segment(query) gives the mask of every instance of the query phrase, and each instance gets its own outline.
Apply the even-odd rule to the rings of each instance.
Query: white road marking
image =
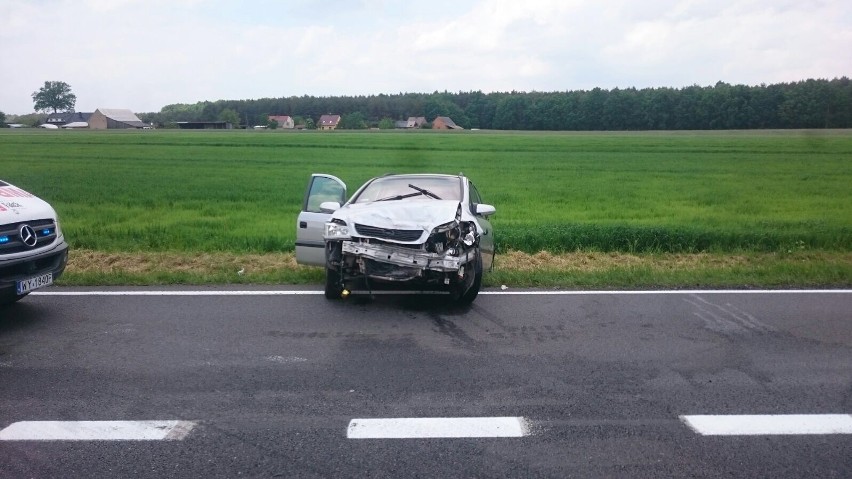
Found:
[[[839,289],[837,290],[622,290],[606,290],[584,291],[580,290],[572,291],[481,291],[479,295],[558,295],[674,295],[713,294],[744,294],[748,295],[755,294],[852,294],[852,290],[843,290]]]
[[[466,418],[391,418],[351,419],[347,431],[347,439],[401,439],[424,438],[506,438],[521,437],[529,435],[528,421],[522,417],[470,417]]]
[[[852,415],[846,414],[801,414],[799,415],[684,415],[680,417],[683,422],[697,433],[703,435],[803,435],[826,434],[852,434]]]
[[[578,296],[601,295],[648,295],[741,294],[747,295],[770,294],[852,294],[852,290],[839,290],[646,290],[628,291],[608,290],[596,291],[480,291],[479,295],[510,296]],[[49,290],[31,292],[31,296],[301,296],[322,295],[324,291],[298,290],[226,290],[212,291],[172,290],[100,291],[96,290],[82,291],[57,291]],[[395,291],[373,291],[373,295],[447,294],[441,292]]]
[[[0,441],[141,441],[164,440],[183,440],[195,426],[195,422],[172,420],[155,420],[153,421],[24,421],[14,423],[0,431]]]
[[[285,364],[294,363],[299,363],[309,361],[305,358],[297,357],[275,356],[269,356],[266,358],[268,361]]]
[[[324,294],[323,291],[277,291],[233,290],[211,291],[182,291],[178,290],[172,291],[141,290],[135,291],[101,291],[93,290],[91,291],[42,291],[30,293],[31,295],[38,296],[271,296],[282,295],[287,296],[310,295],[319,295]]]

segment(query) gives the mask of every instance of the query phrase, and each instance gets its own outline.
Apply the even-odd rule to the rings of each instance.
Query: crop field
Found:
[[[108,252],[209,252],[264,253],[292,251],[296,219],[309,175],[314,172],[332,173],[347,182],[351,193],[370,177],[390,172],[420,172],[463,173],[474,181],[486,201],[498,209],[493,219],[499,251],[550,252],[588,251],[642,253],[765,252],[799,250],[852,251],[852,131],[649,132],[593,133],[404,132],[146,131],[5,131],[0,131],[0,177],[50,201],[58,211],[72,248]]]

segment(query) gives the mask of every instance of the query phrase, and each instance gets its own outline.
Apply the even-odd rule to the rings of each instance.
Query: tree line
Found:
[[[315,122],[322,114],[339,114],[344,118],[341,127],[356,128],[387,126],[390,120],[402,120],[412,116],[424,116],[431,121],[437,116],[448,116],[464,128],[508,130],[703,130],[730,129],[852,128],[852,83],[848,77],[829,79],[812,79],[796,82],[754,86],[735,85],[719,82],[712,86],[692,86],[681,88],[603,89],[557,92],[507,92],[485,93],[481,91],[383,94],[364,96],[317,97],[309,96],[219,101],[168,105],[159,112],[138,115],[144,120],[163,126],[179,121],[215,121],[226,117],[236,125],[266,125],[268,115],[291,115],[301,124]]]
[[[390,128],[394,121],[423,116],[430,121],[439,116],[448,116],[464,128],[508,130],[699,130],[735,129],[841,128],[852,128],[852,83],[846,76],[829,80],[817,79],[757,86],[735,85],[719,82],[712,86],[692,86],[680,88],[601,89],[555,92],[506,92],[484,93],[480,91],[387,94],[331,97],[297,96],[248,100],[225,100],[169,105],[154,113],[142,113],[138,115],[143,121],[163,127],[173,126],[180,121],[227,121],[237,126],[268,125],[268,115],[291,115],[296,122],[310,129],[323,114],[339,114],[342,118],[340,128],[356,129],[373,127]]]

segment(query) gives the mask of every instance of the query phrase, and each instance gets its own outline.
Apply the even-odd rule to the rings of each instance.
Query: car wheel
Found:
[[[469,283],[465,281],[459,285],[459,291],[457,292],[456,299],[457,304],[462,305],[470,305],[476,298],[480,290],[483,272],[481,254],[477,251],[476,257],[472,263],[471,261],[471,268],[465,268],[466,275],[473,275],[473,280],[468,289],[464,291],[464,287]]]
[[[340,273],[336,270],[330,268],[326,268],[326,273],[325,296],[328,299],[341,299],[343,288],[340,281]]]

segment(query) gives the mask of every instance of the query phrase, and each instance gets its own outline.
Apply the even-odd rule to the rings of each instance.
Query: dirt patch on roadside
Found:
[[[777,265],[800,265],[809,264],[847,267],[852,264],[852,253],[816,252],[798,252],[791,254],[766,253],[730,254],[660,254],[638,255],[623,253],[579,252],[555,254],[544,251],[533,254],[511,251],[496,255],[494,268],[496,272],[518,272],[535,276],[536,272],[595,273],[608,271],[649,269],[657,272],[710,271],[740,270]],[[142,277],[167,273],[187,274],[193,277],[209,277],[211,281],[240,277],[245,282],[274,280],[287,272],[316,272],[316,268],[297,265],[293,252],[259,254],[163,252],[112,253],[87,250],[71,250],[67,271],[71,275],[97,276],[121,274]]]
[[[723,268],[746,265],[753,261],[748,256],[730,255],[712,255],[703,253],[693,254],[683,254],[637,255],[622,253],[579,252],[555,254],[545,251],[532,254],[515,251],[511,251],[497,256],[495,260],[495,268],[527,272],[538,270],[556,270],[588,272],[607,270],[615,268],[646,267],[652,266],[661,269],[691,269],[711,267]]]
[[[293,253],[247,254],[224,253],[132,253],[110,253],[88,250],[72,250],[69,256],[68,270],[77,273],[93,273],[122,272],[134,274],[162,271],[191,272],[202,274],[242,271],[256,273],[268,273],[286,269],[295,270],[303,267],[297,264]]]

